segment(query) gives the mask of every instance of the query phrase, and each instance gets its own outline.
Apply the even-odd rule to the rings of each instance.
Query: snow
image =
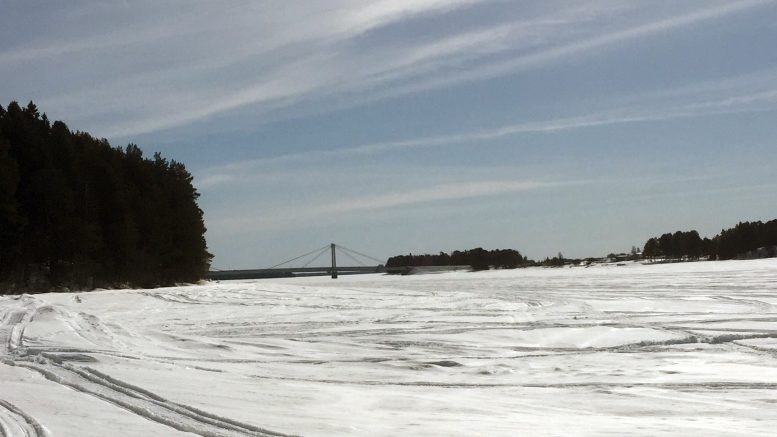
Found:
[[[445,273],[416,276],[367,275],[222,282],[186,287],[0,297],[0,436],[204,435],[209,436],[272,435],[338,436],[411,435],[751,435],[773,435],[777,419],[777,260],[645,265]]]

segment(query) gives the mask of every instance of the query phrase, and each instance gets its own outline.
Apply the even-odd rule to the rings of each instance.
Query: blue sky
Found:
[[[216,268],[266,267],[333,241],[380,258],[395,254],[446,251],[476,247],[518,249],[533,259],[551,255],[587,256],[627,250],[662,232],[686,228],[708,236],[741,220],[777,219],[777,0],[611,1],[352,0],[264,1],[56,1],[0,0],[0,102],[34,100],[49,116],[121,146],[134,141],[150,156],[155,151],[185,163],[195,177]]]

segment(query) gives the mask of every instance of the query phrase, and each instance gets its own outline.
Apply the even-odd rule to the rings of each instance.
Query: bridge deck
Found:
[[[309,276],[326,276],[331,274],[332,267],[307,267],[305,268],[286,268],[264,269],[236,270],[212,271],[207,273],[207,279],[216,280],[258,279]],[[336,270],[338,275],[368,274],[371,273],[384,273],[386,269],[382,266],[362,266],[352,267],[344,266],[342,267],[338,266]]]

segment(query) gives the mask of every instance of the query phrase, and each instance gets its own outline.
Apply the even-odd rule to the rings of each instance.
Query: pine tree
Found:
[[[61,121],[50,122],[31,101],[24,109],[11,101],[7,109],[0,107],[0,281],[23,287],[44,287],[40,284],[82,287],[120,285],[153,286],[195,281],[204,277],[212,257],[207,251],[202,213],[196,203],[199,195],[192,185],[193,179],[181,163],[167,160],[158,154],[152,159],[144,159],[139,147],[132,144],[125,149],[113,148],[105,139],[96,139],[84,132],[73,132]]]

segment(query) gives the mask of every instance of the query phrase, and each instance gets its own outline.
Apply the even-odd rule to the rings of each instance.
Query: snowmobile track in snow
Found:
[[[325,384],[365,386],[425,387],[451,389],[488,389],[511,388],[543,389],[598,388],[626,388],[641,387],[680,390],[706,391],[711,390],[777,390],[777,383],[724,381],[693,382],[586,382],[550,383],[455,383],[420,381],[389,381],[367,380],[343,380],[285,377],[278,377],[258,375],[252,375],[257,379],[277,380]]]
[[[13,404],[4,400],[0,400],[0,436],[5,437],[13,437],[17,436],[32,437],[45,437],[49,435],[46,431],[34,418],[17,407]]]
[[[290,435],[243,423],[170,401],[142,388],[129,384],[87,367],[71,365],[64,362],[84,360],[92,357],[86,354],[96,351],[85,350],[75,358],[71,355],[25,348],[23,342],[25,328],[34,318],[37,308],[27,302],[24,309],[15,308],[0,316],[0,358],[5,364],[36,371],[50,381],[93,396],[123,408],[146,419],[169,426],[177,430],[208,437],[245,436],[274,437],[286,437]],[[31,437],[44,437],[50,435],[35,419],[7,401],[0,400],[0,437],[26,436]]]
[[[33,310],[17,310],[9,312],[4,318],[4,320],[0,326],[0,359],[12,354],[22,346],[23,336],[26,325],[30,322]]]
[[[44,362],[20,362],[15,365],[38,372],[47,379],[80,392],[87,393],[130,411],[149,420],[166,425],[181,431],[208,437],[236,436],[285,437],[290,435],[272,431],[226,418],[167,400],[151,392],[119,380],[87,367],[80,367],[57,363],[49,360],[41,360]]]

